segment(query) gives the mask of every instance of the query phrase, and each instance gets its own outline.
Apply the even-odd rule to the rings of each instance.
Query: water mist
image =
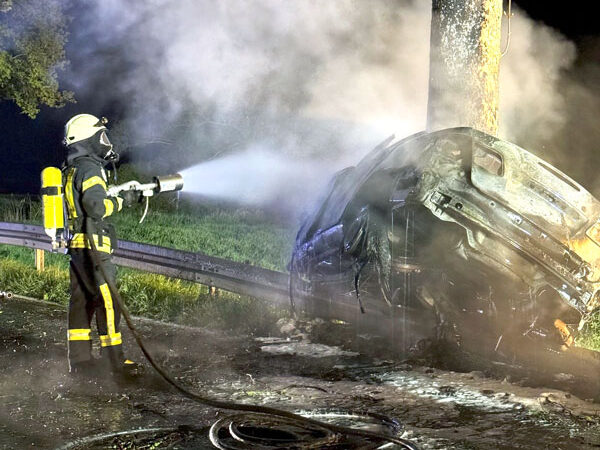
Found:
[[[185,192],[233,202],[242,205],[265,207],[275,207],[283,211],[299,213],[303,209],[309,206],[327,184],[333,173],[341,167],[342,162],[323,161],[295,158],[278,154],[271,150],[253,147],[242,152],[207,161],[181,171],[181,173],[186,181]]]

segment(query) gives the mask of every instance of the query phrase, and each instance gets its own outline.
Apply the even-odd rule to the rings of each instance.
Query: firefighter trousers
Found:
[[[119,326],[120,320],[120,310],[117,303],[112,297],[107,281],[95,266],[89,249],[70,249],[70,291],[71,295],[68,314],[68,355],[70,366],[92,360],[91,324],[94,313],[101,346],[101,358],[115,368],[121,367],[124,360],[121,335]],[[116,270],[110,259],[110,254],[99,253],[99,257],[107,275],[115,286]]]

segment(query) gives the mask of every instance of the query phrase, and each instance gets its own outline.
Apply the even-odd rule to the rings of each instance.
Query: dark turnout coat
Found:
[[[115,270],[109,258],[117,243],[114,227],[104,220],[122,209],[122,199],[107,197],[107,176],[102,163],[92,157],[84,156],[76,159],[65,168],[63,180],[71,238],[68,245],[68,251],[71,257],[70,269],[71,297],[69,308],[68,327],[69,360],[72,367],[91,360],[91,321],[95,314],[101,348],[101,354],[108,359],[113,366],[118,366],[124,362],[121,334],[119,329],[120,311],[110,292],[108,280],[104,279],[94,262],[91,253],[91,245],[89,239],[93,238],[101,262],[105,269],[106,274],[114,280]]]

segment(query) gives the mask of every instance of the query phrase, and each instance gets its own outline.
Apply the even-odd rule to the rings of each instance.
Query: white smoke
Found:
[[[555,139],[555,134],[566,123],[566,99],[559,87],[560,75],[573,64],[576,54],[575,45],[556,31],[540,23],[533,22],[521,10],[516,10],[511,22],[512,36],[508,51],[501,61],[500,80],[500,136],[508,140],[515,141],[526,147],[530,144],[540,148]]]
[[[177,169],[236,152],[243,156],[236,159],[249,172],[261,158],[250,158],[250,149],[260,148],[269,154],[290,157],[289,166],[311,181],[315,172],[326,178],[341,165],[355,162],[376,143],[395,132],[399,138],[425,129],[427,99],[431,2],[419,0],[339,0],[326,2],[315,0],[157,0],[133,1],[106,0],[86,3],[88,8],[76,23],[74,50],[85,56],[86,64],[71,68],[77,87],[95,89],[99,83],[126,99],[123,123],[130,143],[162,142],[167,144],[162,151]],[[501,61],[501,136],[543,154],[542,149],[551,142],[566,121],[563,92],[557,88],[562,72],[571,65],[575,54],[574,46],[556,32],[531,20],[518,10],[513,20],[509,53]],[[311,157],[313,162],[302,167],[297,160]],[[284,188],[275,181],[268,186],[276,192]],[[146,155],[139,153],[138,164],[149,163]],[[266,177],[286,181],[272,170]],[[298,184],[299,191],[313,181]],[[284,159],[276,166],[284,169]]]
[[[364,150],[393,133],[404,135],[423,130],[426,117],[430,7],[425,2],[397,1],[368,2],[347,0],[332,2],[309,1],[157,0],[150,2],[132,2],[134,7],[126,8],[117,0],[93,3],[94,8],[81,22],[89,42],[104,48],[111,46],[110,37],[117,41],[129,67],[124,77],[120,66],[108,84],[131,101],[127,117],[131,123],[130,131],[143,141],[158,135],[177,135],[180,140],[195,138],[199,147],[218,135],[218,149],[208,142],[213,154],[239,143],[222,135],[235,134],[244,141],[237,148],[268,140],[287,153],[311,154],[328,159],[349,151]],[[77,84],[82,88],[87,78],[109,71],[111,67],[95,67],[93,54],[100,48],[94,47],[84,67],[76,67]]]

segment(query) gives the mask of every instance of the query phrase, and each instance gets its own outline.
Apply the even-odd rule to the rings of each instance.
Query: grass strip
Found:
[[[190,282],[119,267],[118,274],[119,291],[133,314],[160,320],[183,324],[245,333],[266,335],[272,332],[275,323],[279,318],[287,316],[287,311],[275,308],[266,301],[219,290],[216,295],[211,295],[208,287]],[[67,304],[69,300],[69,272],[63,263],[52,265],[42,272],[37,272],[34,266],[25,262],[0,256],[0,289],[6,291],[11,291],[20,295]]]

